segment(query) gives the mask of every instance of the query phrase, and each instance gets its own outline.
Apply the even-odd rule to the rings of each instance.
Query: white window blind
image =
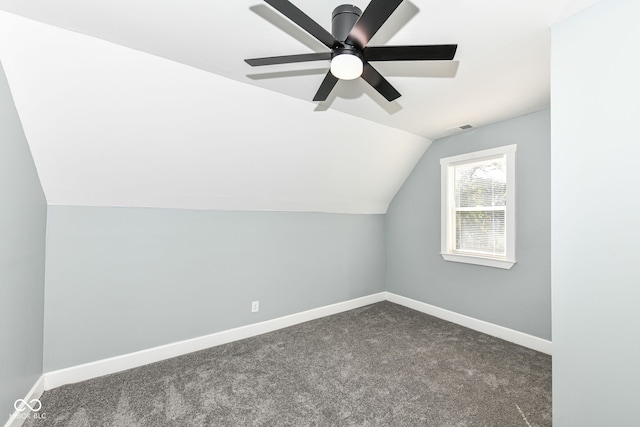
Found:
[[[455,251],[494,256],[505,256],[505,238],[506,186],[506,155],[498,158],[486,160],[454,166],[454,183]]]
[[[441,252],[445,260],[463,262],[505,268],[511,268],[515,261],[515,145],[511,145],[442,159],[442,245]]]

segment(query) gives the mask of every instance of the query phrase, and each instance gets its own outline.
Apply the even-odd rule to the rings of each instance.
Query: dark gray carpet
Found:
[[[435,318],[388,302],[383,302],[263,335],[119,373],[46,391],[41,398],[46,419],[26,421],[25,426],[346,426],[551,426],[551,357]]]

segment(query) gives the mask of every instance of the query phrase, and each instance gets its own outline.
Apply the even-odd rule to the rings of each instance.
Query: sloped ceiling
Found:
[[[0,21],[0,60],[5,68],[49,204],[162,207],[239,210],[284,210],[382,214],[432,139],[445,135],[447,128],[467,123],[478,126],[549,107],[549,24],[587,6],[595,0],[487,0],[406,0],[370,44],[460,44],[455,62],[381,64],[376,66],[404,96],[389,104],[362,81],[340,82],[331,97],[321,105],[310,102],[329,64],[311,63],[253,69],[243,62],[243,58],[321,51],[323,47],[260,1],[148,0],[0,0]],[[328,29],[332,10],[338,3],[299,0],[294,3]],[[364,10],[368,1],[353,2]]]

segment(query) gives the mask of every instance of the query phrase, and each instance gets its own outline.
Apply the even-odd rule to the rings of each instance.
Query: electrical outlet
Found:
[[[259,301],[253,301],[251,305],[251,312],[258,312],[259,310]]]

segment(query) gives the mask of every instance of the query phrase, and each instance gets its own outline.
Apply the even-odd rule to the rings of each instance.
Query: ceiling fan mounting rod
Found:
[[[362,11],[356,6],[348,4],[344,4],[335,8],[332,13],[332,34],[336,40],[342,43],[346,40],[353,27],[362,14]]]

